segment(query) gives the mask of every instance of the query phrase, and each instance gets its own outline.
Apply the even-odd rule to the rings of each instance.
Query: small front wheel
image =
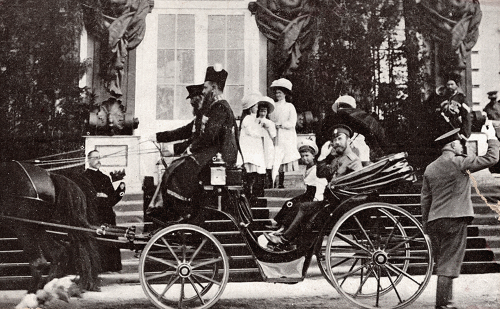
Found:
[[[229,261],[224,249],[218,240],[206,230],[197,226],[186,224],[181,224],[168,227],[158,232],[150,239],[142,252],[139,263],[139,275],[142,288],[147,296],[155,306],[162,309],[173,308],[209,308],[216,303],[221,296],[227,284],[229,276]]]
[[[424,290],[428,283],[432,273],[432,258],[430,241],[423,231],[419,222],[407,211],[399,207],[384,203],[368,203],[356,207],[345,213],[334,225],[327,239],[326,244],[323,264],[328,280],[342,296],[353,304],[362,308],[386,308],[397,309],[405,307],[415,301]]]

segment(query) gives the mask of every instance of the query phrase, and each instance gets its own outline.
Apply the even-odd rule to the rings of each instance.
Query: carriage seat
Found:
[[[380,158],[378,161],[352,173],[334,179],[329,183],[327,187],[332,194],[339,199],[342,200],[348,197],[375,191],[391,186],[397,183],[406,181],[411,182],[416,182],[416,177],[413,168],[408,164],[407,159],[408,155],[405,151],[400,153],[393,154]]]
[[[29,164],[16,161],[9,162],[0,163],[0,174],[6,175],[1,190],[12,196],[28,198],[43,201],[51,204],[55,203],[55,188],[49,174],[45,169]]]

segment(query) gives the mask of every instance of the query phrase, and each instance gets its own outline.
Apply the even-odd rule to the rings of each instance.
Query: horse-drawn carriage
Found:
[[[205,186],[205,190],[213,194],[215,201],[204,206],[192,220],[180,223],[159,222],[162,226],[147,234],[136,234],[129,228],[114,227],[80,228],[96,234],[99,239],[103,234],[120,236],[120,246],[140,251],[139,276],[143,290],[152,303],[159,308],[209,308],[219,300],[230,278],[232,257],[227,254],[223,244],[224,238],[236,232],[242,237],[260,271],[262,281],[278,283],[293,283],[303,281],[314,256],[325,279],[346,299],[354,305],[364,308],[402,308],[412,303],[424,291],[432,272],[432,257],[430,243],[417,219],[404,209],[378,201],[378,190],[403,181],[414,181],[413,169],[407,164],[405,152],[388,156],[360,170],[332,181],[328,187],[330,202],[305,225],[301,234],[289,248],[277,251],[263,242],[262,231],[255,228],[252,211],[245,197],[241,193],[241,183],[225,183],[224,177],[212,177],[216,182]],[[213,220],[223,220],[227,230],[214,230]],[[28,220],[3,213],[3,219],[24,222]]]

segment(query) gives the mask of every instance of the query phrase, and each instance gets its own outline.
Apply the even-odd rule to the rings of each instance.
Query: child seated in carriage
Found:
[[[271,219],[272,223],[268,228],[273,229],[278,229],[277,233],[284,231],[292,222],[299,210],[298,205],[303,202],[319,201],[323,201],[323,195],[327,182],[326,178],[318,178],[316,174],[316,166],[315,157],[318,153],[318,148],[312,140],[306,139],[298,144],[298,148],[301,158],[302,163],[306,165],[306,168],[304,178],[304,182],[306,186],[306,192],[284,203],[281,209],[275,217]]]
[[[331,140],[327,141],[322,147],[320,155],[318,158],[317,173],[317,177],[325,178],[328,182],[335,178],[346,175],[352,172],[362,169],[363,167],[361,160],[353,151],[350,145],[351,139],[353,135],[353,131],[350,127],[343,125],[337,125],[332,128],[331,136]],[[271,245],[288,245],[294,238],[298,236],[304,223],[325,206],[325,202],[319,201],[307,201],[298,203],[297,208],[298,210],[289,226],[281,233],[263,233]]]

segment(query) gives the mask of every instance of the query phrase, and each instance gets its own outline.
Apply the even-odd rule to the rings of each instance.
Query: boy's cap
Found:
[[[318,148],[314,141],[311,140],[313,139],[306,138],[298,143],[297,147],[299,151],[299,152],[304,151],[309,151],[314,155],[318,154]]]

